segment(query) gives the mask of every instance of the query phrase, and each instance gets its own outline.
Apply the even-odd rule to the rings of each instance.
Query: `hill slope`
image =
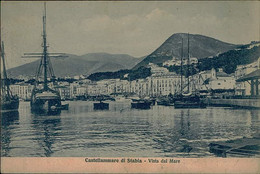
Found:
[[[176,33],[171,36],[158,48],[152,53],[149,55],[142,61],[135,66],[134,69],[136,69],[141,66],[145,66],[149,63],[163,63],[164,61],[172,59],[173,56],[179,59],[181,58],[182,42],[182,38],[183,40],[183,54],[184,58],[188,58],[188,34],[186,33]],[[210,37],[194,34],[189,34],[189,38],[190,46],[190,57],[195,57],[199,59],[217,55],[218,54],[234,49],[240,45],[236,45],[223,42]]]
[[[50,59],[56,76],[58,77],[71,76],[83,74],[85,75],[89,75],[96,72],[117,71],[121,69],[130,69],[142,60],[142,58],[135,58],[131,56],[124,54],[117,54],[97,53],[90,53],[92,54],[87,54],[80,56],[68,54],[68,57],[64,58],[60,58]],[[37,68],[39,64],[39,60],[33,62],[13,68],[7,70],[8,74],[12,77],[16,77],[20,75],[30,76],[34,76]]]

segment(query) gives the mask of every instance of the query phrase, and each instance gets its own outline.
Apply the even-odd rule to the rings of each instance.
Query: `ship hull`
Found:
[[[31,101],[31,110],[33,113],[42,114],[51,114],[51,115],[55,114],[59,114],[61,111],[62,107],[61,103],[61,99],[59,95],[58,95],[56,91],[39,91],[41,92],[37,92],[33,93]]]
[[[40,113],[53,114],[59,114],[61,111],[61,105],[59,100],[55,99],[38,99],[33,102],[31,102],[31,111],[35,113],[39,113],[40,115]]]
[[[3,101],[1,104],[1,111],[16,110],[18,110],[19,106],[19,100],[17,99],[13,99],[15,100]]]
[[[206,105],[201,99],[198,95],[194,95],[184,96],[185,95],[174,98],[174,108],[178,109],[179,108],[206,108]]]

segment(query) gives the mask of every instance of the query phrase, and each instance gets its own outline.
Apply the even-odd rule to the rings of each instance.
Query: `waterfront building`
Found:
[[[99,91],[101,91],[97,88],[97,84],[95,83],[91,83],[93,84],[88,84],[87,87],[87,91],[86,89],[87,95],[94,96],[99,95]]]
[[[10,90],[12,93],[12,95],[16,95],[19,96],[20,92],[20,85],[16,84],[12,85],[10,85]]]
[[[20,99],[25,100],[30,100],[31,96],[31,94],[33,87],[32,85],[24,83],[22,83],[18,84],[10,85],[10,89],[13,95],[17,95]]]
[[[70,86],[70,98],[72,99],[76,98],[77,92],[77,87],[79,87],[79,85],[78,81],[71,83]]]
[[[221,93],[226,92],[233,92],[235,88],[235,78],[233,74],[228,74],[224,72],[222,68],[220,68],[219,67],[218,72],[213,68],[211,70],[203,71],[196,74],[191,77],[190,78],[190,87],[193,91],[197,90],[202,92],[203,91],[208,91],[208,92],[212,91],[212,90],[216,92],[216,91]]]
[[[141,97],[144,97],[148,95],[148,80],[146,79],[139,79],[134,81],[133,80],[132,85],[134,88],[131,88],[135,90],[132,91],[130,91],[136,94]]]
[[[259,69],[260,69],[260,58],[259,56],[258,60],[250,64],[242,65],[238,65],[235,72],[235,79],[237,80]],[[238,95],[246,96],[251,95],[251,86],[248,82],[244,81],[238,81],[240,82],[236,82],[236,87],[235,94]]]
[[[152,76],[147,78],[148,82],[147,95],[154,96],[165,96],[170,94],[174,94],[181,91],[180,86],[180,81],[181,77],[175,73],[174,72],[171,72],[167,73],[159,75],[152,75]],[[184,83],[185,79],[183,76],[183,81]]]
[[[82,86],[78,86],[76,89],[76,96],[82,96],[87,94],[87,86],[85,85],[80,85]]]
[[[228,74],[224,72],[222,68],[219,68],[217,73],[212,73],[212,76],[209,82],[209,85],[210,89],[222,91],[230,91],[235,89],[235,78],[233,74]]]
[[[62,100],[70,99],[71,98],[70,93],[70,86],[68,85],[64,86],[57,86],[56,88],[60,95]]]
[[[97,89],[99,94],[106,95],[108,94],[108,85],[109,81],[107,80],[101,80],[103,81],[99,81],[95,84],[97,84]]]

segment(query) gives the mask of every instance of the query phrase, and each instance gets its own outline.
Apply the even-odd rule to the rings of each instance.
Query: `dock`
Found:
[[[260,99],[229,99],[217,99],[207,98],[205,102],[206,103],[210,106],[214,106],[231,107],[246,108],[253,109],[260,109]]]
[[[257,138],[243,138],[234,140],[222,141],[211,143],[209,145],[210,150],[209,151],[220,157],[226,157],[230,156],[235,157],[250,157],[255,156],[259,157],[260,155],[260,139],[259,137]]]

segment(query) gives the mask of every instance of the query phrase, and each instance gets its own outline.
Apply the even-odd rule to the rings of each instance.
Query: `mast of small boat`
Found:
[[[8,98],[12,97],[11,96],[9,86],[7,82],[7,75],[5,63],[5,58],[4,47],[4,43],[2,40],[1,49],[1,55],[3,62],[3,79],[0,80],[3,80],[1,85],[2,85],[1,91],[1,95],[7,95]],[[4,88],[6,88],[6,92],[5,90]]]
[[[188,80],[187,78],[188,82],[188,94],[190,91],[190,78],[189,80],[190,72],[190,59],[189,46],[189,32],[188,35],[188,59],[187,66],[187,70],[188,78],[187,76]]]
[[[182,43],[181,56],[181,94],[183,94],[183,37],[182,39]]]
[[[44,2],[44,8],[43,23],[43,50],[44,66],[44,90],[47,90],[48,89],[47,72],[47,57],[48,55],[47,48],[46,27],[46,2]]]

